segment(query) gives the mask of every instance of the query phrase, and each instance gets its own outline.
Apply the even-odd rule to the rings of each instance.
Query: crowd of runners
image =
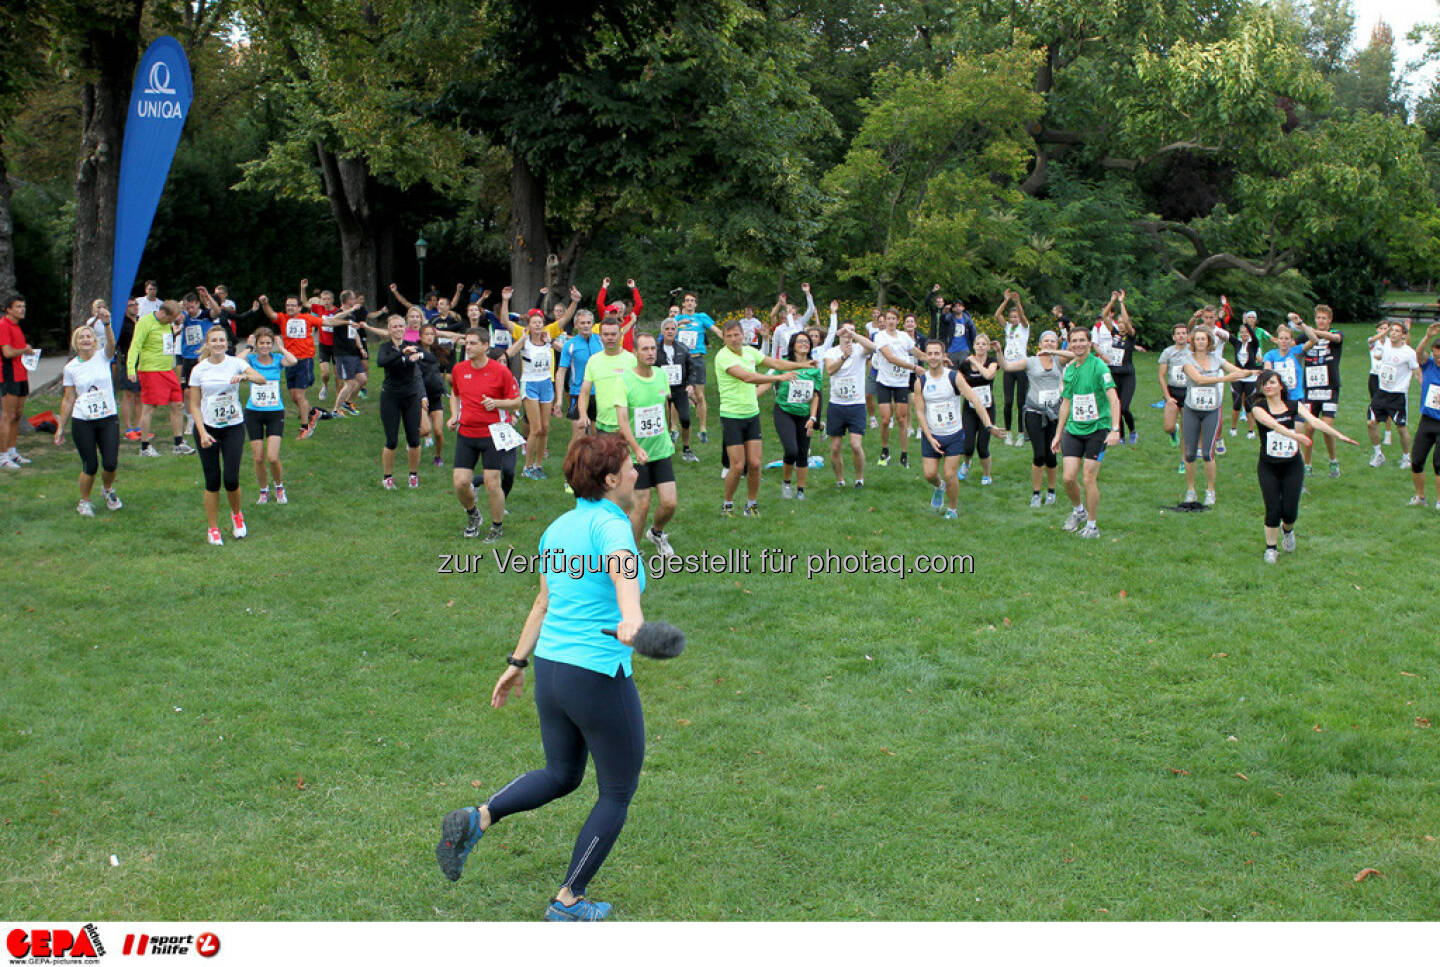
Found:
[[[311,293],[307,279],[276,308],[264,294],[241,311],[222,285],[164,301],[152,281],[116,321],[101,300],[71,337],[55,444],[71,440],[81,459],[78,514],[93,517],[96,474],[107,509],[122,508],[115,484],[122,445],[144,458],[198,454],[204,473],[208,542],[221,545],[220,491],[225,490],[233,538],[247,535],[240,483],[247,440],[260,503],[288,504],[281,450],[290,413],[303,441],[324,421],[360,417],[372,368],[382,375],[376,408],[384,434],[379,483],[392,491],[401,433],[405,443],[405,487],[419,488],[423,451],[437,469],[450,459],[453,491],[465,517],[464,536],[502,539],[506,500],[518,478],[546,479],[553,422],[567,419],[575,436],[617,433],[639,471],[629,516],[634,537],[672,556],[667,529],[680,505],[674,461],[700,462],[696,447],[709,442],[706,384],[714,379],[719,406],[721,515],[732,516],[743,483],[742,517],[760,515],[766,408],[781,452],[780,498],[806,501],[814,489],[809,470],[828,461],[835,488],[865,487],[867,432],[879,432],[879,467],[910,466],[910,441],[916,440],[934,512],[955,519],[962,481],[992,484],[993,445],[1031,448],[1031,509],[1057,503],[1057,479],[1069,509],[1063,528],[1088,539],[1099,535],[1100,469],[1108,448],[1139,443],[1132,400],[1147,370],[1136,355],[1151,352],[1164,405],[1163,433],[1177,453],[1187,509],[1217,504],[1216,462],[1239,432],[1258,443],[1257,476],[1264,503],[1265,560],[1295,547],[1294,527],[1319,434],[1331,477],[1341,474],[1336,444],[1357,442],[1336,430],[1345,339],[1322,304],[1308,321],[1294,312],[1268,332],[1252,310],[1236,319],[1226,299],[1176,324],[1164,349],[1139,345],[1123,291],[1117,289],[1093,321],[1076,323],[1055,305],[1044,324],[1032,323],[1017,292],[1004,291],[989,337],[962,303],[934,290],[923,314],[877,308],[864,323],[840,322],[835,301],[822,321],[809,285],[802,286],[803,307],[782,293],[764,320],[750,307],[721,326],[686,292],[656,324],[640,321],[644,303],[633,278],[619,300],[606,278],[591,309],[578,289],[519,300],[511,288],[433,293],[413,304],[391,285],[387,307],[372,312],[355,291]],[[1385,322],[1368,339],[1367,427],[1377,470],[1397,435],[1399,468],[1412,471],[1413,505],[1428,506],[1427,481],[1440,505],[1440,323],[1412,334],[1408,322]],[[36,352],[26,341],[24,298],[10,296],[0,323],[0,472],[31,462],[16,447]],[[1418,424],[1409,422],[1411,384],[1419,386]],[[169,422],[169,445],[155,431],[157,411]]]

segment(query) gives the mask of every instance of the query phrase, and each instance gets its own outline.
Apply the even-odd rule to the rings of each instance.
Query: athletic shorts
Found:
[[[188,387],[191,374],[197,365],[199,361],[198,357],[192,359],[177,356],[176,359],[180,369],[179,379],[182,386]]]
[[[1369,410],[1369,419],[1377,423],[1382,423],[1388,420],[1393,420],[1395,426],[1403,427],[1407,425],[1408,413],[1408,401],[1407,394],[1379,391],[1372,398]]]
[[[652,460],[642,465],[636,465],[637,477],[634,489],[639,490],[649,489],[663,483],[672,483],[676,480],[671,456],[658,460]]]
[[[878,404],[908,404],[910,393],[909,386],[895,387],[876,383],[875,394]]]
[[[928,437],[922,433],[921,440],[921,454],[923,458],[936,459],[942,459],[946,457],[958,457],[963,455],[963,450],[965,437],[963,429],[948,435],[936,437],[944,452],[937,452],[931,445]]]
[[[1167,386],[1167,394],[1170,400],[1178,407],[1183,407],[1187,391],[1186,387]]]
[[[1305,401],[1314,415],[1333,419],[1338,415],[1339,389],[1323,388],[1309,389],[1305,395]]]
[[[442,412],[444,407],[444,399],[448,395],[443,382],[435,383],[422,383],[422,393],[424,401],[430,412]]]
[[[832,403],[828,406],[825,416],[826,436],[831,437],[839,437],[849,433],[863,436],[866,429],[866,408],[863,403],[847,404],[838,404]]]
[[[865,388],[866,396],[872,398],[877,396],[877,372],[872,368],[867,367]]]
[[[524,382],[522,386],[524,399],[537,401],[541,403],[550,403],[554,401],[555,395],[555,387],[552,378],[541,381]]]
[[[577,419],[578,396],[572,394],[569,399],[569,403],[567,411],[567,418],[572,421]],[[597,404],[593,392],[588,402],[587,413],[588,418],[593,422],[597,415]]]
[[[318,360],[322,363],[331,363],[334,359],[333,344],[328,345],[321,343],[317,348]]]
[[[162,371],[142,371],[137,374],[141,389],[141,404],[156,406],[182,402],[182,394],[179,378],[172,369]]]
[[[361,373],[366,372],[365,360],[360,355],[337,355],[332,357],[336,373],[340,380],[347,381],[358,377]]]
[[[298,360],[296,364],[286,370],[286,384],[289,389],[306,389],[314,384],[314,358],[306,358]]]
[[[705,386],[707,377],[706,356],[702,355],[697,356],[692,354],[690,358],[690,362],[687,385]]]
[[[1238,381],[1231,383],[1232,410],[1237,411],[1245,410],[1247,397],[1255,391],[1256,381],[1245,382]]]
[[[7,396],[15,396],[21,398],[27,397],[29,393],[28,381],[15,381],[7,380],[0,383],[0,397]]]
[[[244,418],[247,437],[250,441],[257,441],[267,437],[276,436],[283,436],[285,417],[285,410],[257,410],[245,409]]]
[[[727,447],[734,446],[740,446],[751,440],[762,440],[760,415],[756,415],[744,418],[721,417],[723,446]]]
[[[141,387],[138,379],[129,379],[124,359],[117,357],[112,367],[112,379],[114,387],[120,390],[139,393]]]
[[[453,468],[474,470],[478,462],[484,470],[500,471],[502,467],[501,451],[496,448],[493,441],[488,435],[484,437],[469,437],[457,433]]]
[[[1071,434],[1068,430],[1062,432],[1061,446],[1061,455],[1065,458],[1077,457],[1089,460],[1099,460],[1106,447],[1106,440],[1109,431],[1101,429],[1087,435],[1076,436]]]

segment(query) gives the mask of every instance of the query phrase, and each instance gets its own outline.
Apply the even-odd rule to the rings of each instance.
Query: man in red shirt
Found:
[[[313,333],[324,325],[319,317],[311,313],[302,312],[300,299],[293,295],[286,297],[284,313],[276,313],[270,305],[266,296],[261,294],[259,301],[264,312],[280,333],[285,350],[296,357],[297,363],[286,370],[286,382],[290,397],[297,407],[301,422],[300,439],[308,438],[315,428],[310,406],[305,392],[314,382],[314,359],[316,351]],[[314,417],[318,420],[318,409]]]
[[[327,387],[330,382],[334,355],[333,329],[322,327],[319,331],[318,359],[319,381],[318,400],[325,401],[327,397]],[[333,291],[323,289],[318,295],[318,300],[309,304],[309,312],[323,319],[337,312]],[[307,304],[308,277],[300,280],[300,290],[299,299],[302,306]],[[341,383],[337,376],[336,381],[337,394]]]
[[[3,314],[0,318],[0,469],[19,469],[22,464],[32,462],[27,458],[21,457],[16,449],[19,425],[28,391],[28,374],[21,360],[21,355],[32,351],[20,327],[25,315],[25,300],[17,293],[6,298]]]
[[[481,463],[492,525],[484,540],[492,544],[502,537],[505,496],[502,481],[502,467],[508,456],[513,471],[514,451],[524,441],[510,424],[502,420],[501,410],[519,411],[523,404],[517,382],[507,365],[488,357],[489,331],[476,326],[466,332],[466,359],[453,367],[451,375],[451,415],[448,426],[457,433],[452,478],[456,495],[467,515],[464,537],[479,537],[480,517],[474,486],[474,471],[477,461]]]
[[[628,279],[626,284],[630,291],[632,299],[632,305],[629,313],[623,300],[607,304],[607,297],[611,279],[606,276],[597,295],[597,307],[599,311],[599,317],[602,321],[611,314],[621,318],[622,349],[634,352],[634,328],[644,305],[634,279]]]

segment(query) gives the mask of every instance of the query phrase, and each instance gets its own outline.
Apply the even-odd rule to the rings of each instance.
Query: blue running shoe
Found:
[[[958,514],[957,510],[947,508],[942,515],[942,519],[947,520],[953,520],[958,518]]]
[[[545,912],[544,920],[552,922],[586,922],[603,920],[612,909],[611,903],[591,901],[584,897],[579,897],[573,906],[565,906],[557,899],[552,901]]]
[[[958,473],[958,480],[963,481],[967,480],[969,469],[969,462],[967,461],[960,466]]]
[[[470,851],[483,835],[480,825],[479,809],[475,807],[467,807],[449,812],[442,822],[442,836],[436,848],[436,858],[443,873],[450,881],[458,881]]]
[[[934,490],[930,504],[931,508],[938,512],[942,507],[945,494],[945,486],[939,486]]]

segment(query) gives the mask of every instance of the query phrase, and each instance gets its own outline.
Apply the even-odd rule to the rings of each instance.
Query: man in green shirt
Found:
[[[733,498],[743,474],[747,476],[747,501],[743,514],[748,517],[758,517],[758,499],[763,461],[758,397],[756,387],[764,384],[786,382],[796,379],[795,372],[813,365],[774,358],[744,344],[744,330],[739,320],[730,320],[723,328],[724,347],[715,352],[714,359],[724,444],[730,467],[725,478],[722,516],[733,516]],[[760,374],[755,370],[762,364],[777,372],[773,374]]]
[[[655,337],[649,333],[640,333],[635,340],[637,363],[634,369],[621,374],[622,392],[616,403],[618,431],[629,447],[637,468],[637,479],[634,486],[630,517],[637,545],[643,532],[663,557],[675,556],[664,528],[678,507],[677,491],[672,461],[674,446],[666,420],[666,408],[672,394],[666,372],[655,368],[658,346]],[[659,498],[653,526],[646,530],[645,525],[650,507],[652,490],[658,492]]]
[[[138,380],[141,390],[140,428],[141,432],[140,456],[156,457],[160,455],[152,443],[151,428],[155,407],[168,406],[175,454],[182,455],[196,452],[182,438],[182,390],[179,378],[175,372],[177,346],[176,331],[184,318],[180,303],[168,299],[152,312],[144,315],[136,323],[126,361],[126,373],[133,380]]]
[[[596,406],[595,427],[602,432],[617,432],[618,426],[615,410],[616,404],[623,391],[621,375],[635,367],[637,360],[634,354],[621,348],[620,323],[618,317],[608,316],[600,323],[599,334],[604,351],[591,357],[587,363],[578,399],[576,430],[583,434],[590,424],[588,409],[591,392],[595,394]]]
[[[1077,325],[1069,331],[1068,352],[1056,355],[1074,357],[1063,373],[1062,396],[1056,433],[1051,448],[1063,456],[1062,479],[1074,509],[1064,525],[1064,531],[1073,532],[1080,528],[1080,537],[1098,538],[1098,475],[1101,457],[1106,447],[1119,442],[1119,399],[1109,367],[1092,353],[1089,330]],[[1084,477],[1083,501],[1078,476],[1083,462]]]

